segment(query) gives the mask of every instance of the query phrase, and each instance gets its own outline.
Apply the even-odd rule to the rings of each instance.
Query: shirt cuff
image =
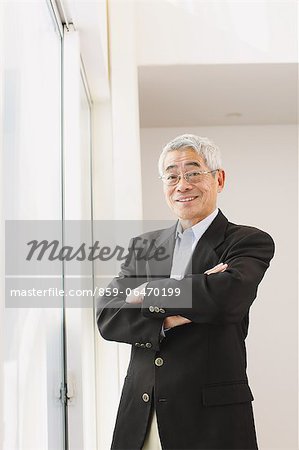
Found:
[[[165,336],[165,332],[166,332],[171,328],[164,328],[164,326],[162,323],[162,327],[160,333],[161,338],[165,338],[166,334]]]

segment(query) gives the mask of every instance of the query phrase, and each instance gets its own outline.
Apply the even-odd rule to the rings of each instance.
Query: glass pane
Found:
[[[46,1],[24,2],[11,1],[2,3],[2,22],[4,61],[3,88],[4,126],[4,162],[3,166],[4,212],[5,219],[21,220],[26,219],[49,219],[62,220],[61,166],[61,39],[49,7]],[[63,345],[62,325],[63,313],[61,300],[61,308],[6,308],[5,319],[4,413],[4,450],[21,450],[62,449],[64,441],[64,408],[59,398],[60,385],[63,378]],[[58,282],[62,286],[62,275]]]

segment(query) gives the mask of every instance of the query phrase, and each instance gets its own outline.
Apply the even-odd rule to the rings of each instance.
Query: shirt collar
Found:
[[[196,241],[198,241],[208,228],[216,217],[220,209],[216,208],[213,212],[201,221],[196,224],[192,227],[191,228],[194,234]],[[178,221],[178,224],[176,229],[175,238],[179,237],[180,238],[182,237],[183,231],[180,221]]]

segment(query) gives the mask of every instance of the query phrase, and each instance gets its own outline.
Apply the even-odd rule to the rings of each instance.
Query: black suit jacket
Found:
[[[120,295],[99,297],[97,307],[97,322],[100,333],[105,339],[132,344],[131,357],[122,392],[111,448],[116,450],[138,450],[142,448],[148,426],[151,408],[155,407],[162,446],[164,450],[211,449],[257,449],[257,444],[251,403],[253,398],[247,379],[245,339],[247,335],[249,320],[249,309],[257,294],[257,289],[274,253],[274,242],[268,234],[256,228],[229,223],[221,211],[198,242],[185,277],[180,281],[170,278],[171,257],[159,265],[155,260],[138,258],[138,247],[143,247],[154,240],[157,248],[163,246],[168,254],[173,255],[176,224],[168,229],[155,231],[142,236],[142,240],[134,238],[130,242],[131,259],[123,264],[119,276],[110,283],[109,287],[119,289]],[[137,287],[145,280],[149,281],[147,288],[155,288],[145,297],[142,305],[132,305],[125,302],[125,287]],[[193,322],[173,328],[167,332],[165,338],[161,341],[160,332],[165,317],[178,314],[188,318]],[[221,262],[229,265],[225,272],[205,276],[204,271]],[[180,296],[165,296],[168,288],[179,288]],[[190,304],[190,285],[192,294]]]

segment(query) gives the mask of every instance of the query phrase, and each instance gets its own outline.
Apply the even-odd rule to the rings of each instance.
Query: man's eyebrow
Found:
[[[184,165],[184,167],[191,166],[201,167],[201,164],[197,161],[189,161],[191,162],[186,162]],[[169,165],[165,170],[166,171],[168,171],[174,168],[177,168],[178,166],[174,164],[173,165]]]

